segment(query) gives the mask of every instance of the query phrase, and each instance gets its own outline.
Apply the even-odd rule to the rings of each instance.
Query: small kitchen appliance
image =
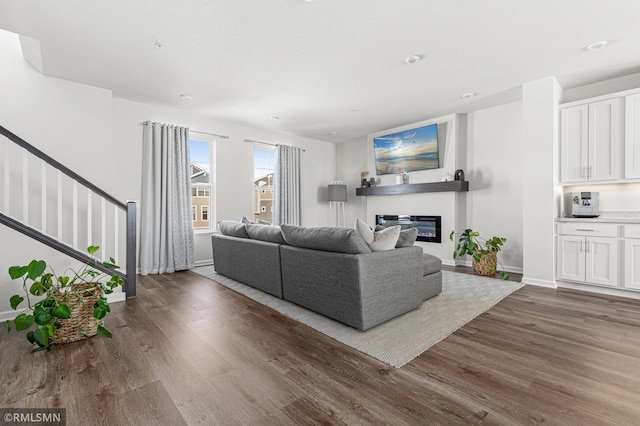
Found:
[[[568,192],[564,194],[564,213],[566,217],[589,218],[594,218],[599,216],[599,192]]]

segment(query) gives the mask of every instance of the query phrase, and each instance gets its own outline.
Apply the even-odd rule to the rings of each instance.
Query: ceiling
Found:
[[[111,90],[115,96],[136,101],[169,105],[199,115],[222,118],[325,141],[340,142],[382,130],[454,112],[464,112],[520,98],[521,84],[554,75],[564,89],[640,71],[640,3],[636,0],[306,0],[58,0],[0,0],[0,28],[21,34],[26,58],[44,74]],[[610,43],[604,48],[590,52],[585,46],[604,39]],[[405,63],[405,57],[420,55],[421,61],[412,65]],[[464,100],[461,95],[470,91],[477,95]],[[180,94],[190,95],[190,100],[181,99]]]

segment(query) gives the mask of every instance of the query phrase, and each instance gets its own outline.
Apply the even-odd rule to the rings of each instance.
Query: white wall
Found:
[[[268,142],[294,145],[307,149],[303,156],[303,225],[327,225],[326,202],[326,186],[335,176],[336,146],[332,144],[186,113],[177,109],[157,106],[113,98],[110,91],[44,76],[23,60],[17,35],[0,30],[0,92],[4,98],[0,105],[0,124],[121,200],[140,200],[142,122],[148,120],[184,125],[199,131],[228,135],[231,139],[218,141],[216,178],[218,189],[215,212],[217,219],[239,219],[243,215],[251,216],[253,169],[252,144],[242,142],[244,138]],[[14,289],[4,285],[8,280],[6,273],[9,266],[23,264],[35,257],[47,255],[46,261],[56,256],[25,237],[0,226],[0,312],[0,316],[9,309],[8,299]],[[196,243],[198,261],[203,262],[212,258],[208,235],[198,235]],[[59,256],[54,262],[67,263],[65,257]]]
[[[124,197],[127,187],[119,188],[111,181],[113,159],[119,157],[112,150],[111,91],[43,76],[23,60],[17,35],[0,29],[0,90],[3,100],[0,104],[0,125],[27,141],[45,153],[53,156],[61,163],[76,170],[80,175],[93,177],[95,183],[116,196]],[[11,314],[8,298],[20,288],[19,283],[9,281],[7,270],[10,266],[27,264],[33,258],[43,258],[58,271],[77,264],[53,250],[47,248],[5,227],[0,225],[0,320]]]
[[[453,245],[448,239],[449,232],[457,227],[459,217],[456,213],[456,207],[467,194],[450,192],[357,197],[354,190],[360,185],[360,172],[369,170],[369,178],[375,178],[380,186],[395,184],[395,175],[376,176],[372,134],[367,137],[355,139],[338,145],[336,158],[337,170],[337,178],[347,184],[349,197],[347,203],[347,225],[351,225],[357,216],[364,220],[372,227],[375,223],[375,214],[408,214],[412,215],[427,214],[442,216],[442,229],[443,239],[442,244],[421,242],[415,243],[423,248],[425,252],[436,255],[448,263],[453,264],[451,256]],[[456,144],[459,116],[450,115],[383,131],[389,133],[404,130],[409,127],[438,123],[439,141],[442,168],[409,173],[410,183],[431,182],[439,182],[442,176],[448,171],[452,176],[456,169],[465,167],[460,162],[465,156],[460,155]]]
[[[347,190],[348,198],[345,206],[346,216],[346,225],[350,226],[355,223],[356,217],[365,220],[367,215],[366,206],[367,197],[356,196],[356,188],[360,187],[361,177],[361,172],[368,170],[367,143],[366,136],[349,141],[341,143],[337,145],[336,160],[337,173],[336,180],[340,180],[347,185]]]
[[[139,191],[141,179],[140,175],[142,122],[147,120],[181,125],[197,131],[229,136],[229,139],[217,138],[216,143],[215,197],[214,204],[215,220],[240,220],[241,216],[253,217],[252,185],[253,181],[253,143],[244,143],[244,139],[273,143],[281,143],[302,147],[305,151],[302,157],[304,203],[303,208],[303,224],[307,226],[315,226],[328,224],[326,208],[326,187],[335,175],[335,162],[336,148],[334,144],[299,137],[256,128],[236,123],[198,116],[172,108],[129,101],[123,99],[113,98],[113,119],[114,137],[129,156],[127,162],[134,171],[128,174],[128,184]],[[196,262],[202,263],[211,262],[210,233],[196,233]]]
[[[562,91],[555,78],[550,77],[523,85],[523,146],[522,150],[523,198],[523,283],[555,287],[554,267],[555,263],[554,230],[554,220],[559,214],[560,188],[556,185],[558,178],[558,106]]]
[[[468,141],[466,178],[470,182],[471,190],[467,196],[467,226],[480,232],[483,237],[488,238],[498,236],[507,238],[507,242],[499,255],[499,259],[507,270],[514,272],[522,272],[522,202],[523,198],[522,153],[523,136],[522,131],[522,102],[517,102],[478,111],[468,114]]]
[[[425,251],[440,256],[445,263],[453,264],[452,256],[453,246],[447,238],[456,223],[476,229],[486,236],[505,236],[509,240],[499,258],[508,271],[522,272],[522,105],[519,101],[463,115],[438,119],[452,122],[449,127],[452,131],[443,152],[444,163],[441,169],[410,174],[411,183],[439,181],[446,172],[452,173],[458,168],[463,168],[470,187],[469,193],[435,193],[366,197],[355,197],[355,188],[359,185],[360,172],[364,170],[375,170],[373,163],[372,142],[367,138],[360,138],[337,145],[337,159],[338,177],[348,185],[347,222],[351,223],[359,216],[372,224],[376,213],[401,214],[435,214],[443,216],[443,244],[419,243]],[[395,176],[381,176],[382,184],[392,184]],[[454,132],[456,122],[462,125]]]

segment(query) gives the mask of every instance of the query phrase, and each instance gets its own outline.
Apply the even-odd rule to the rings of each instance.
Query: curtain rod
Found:
[[[191,129],[189,130],[195,133],[199,133],[208,135],[216,137],[223,139],[229,139],[229,136],[216,134],[215,134]],[[148,121],[146,121],[139,124],[143,125],[147,125],[151,122]]]
[[[244,142],[249,143],[256,143],[273,146],[277,146],[279,144],[276,144],[265,142],[254,140],[248,139],[244,139]],[[304,152],[306,152],[305,148],[301,150]]]

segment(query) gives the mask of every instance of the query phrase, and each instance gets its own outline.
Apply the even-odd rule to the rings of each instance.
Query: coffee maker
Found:
[[[564,213],[566,217],[587,218],[595,218],[599,216],[599,192],[568,192],[564,194]]]

